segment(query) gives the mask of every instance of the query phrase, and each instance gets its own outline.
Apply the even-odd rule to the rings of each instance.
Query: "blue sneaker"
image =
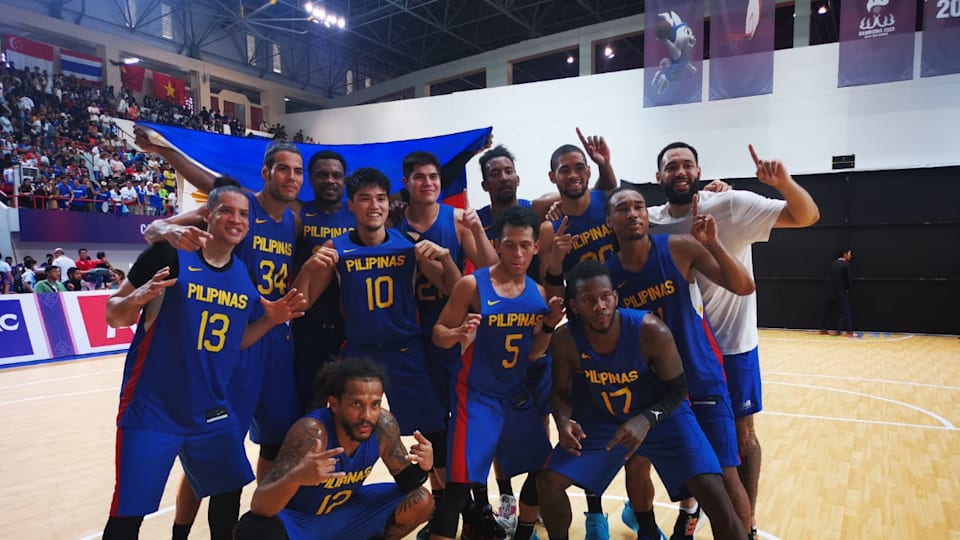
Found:
[[[608,520],[606,514],[584,512],[586,518],[585,525],[585,540],[610,540]]]
[[[624,524],[633,531],[639,533],[639,525],[635,513],[629,504],[629,501],[625,501],[624,508],[621,513],[621,519]],[[666,540],[664,533],[658,528],[659,537],[655,540]]]

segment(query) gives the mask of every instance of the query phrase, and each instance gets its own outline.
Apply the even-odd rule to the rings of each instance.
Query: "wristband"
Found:
[[[556,330],[556,326],[551,326],[543,322],[541,327],[541,331],[546,334],[552,334]]]
[[[658,404],[639,413],[643,416],[649,421],[651,428],[657,425],[661,422],[666,419],[667,415]]]

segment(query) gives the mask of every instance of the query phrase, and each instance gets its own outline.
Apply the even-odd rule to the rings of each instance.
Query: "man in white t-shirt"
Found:
[[[819,220],[819,210],[814,200],[791,176],[780,160],[760,160],[751,144],[749,151],[755,165],[758,180],[778,190],[785,200],[771,199],[749,191],[697,192],[701,171],[696,150],[687,143],[676,142],[668,145],[659,153],[657,179],[666,193],[669,203],[648,209],[652,232],[685,234],[690,230],[694,197],[698,197],[699,213],[712,215],[718,224],[720,240],[729,252],[743,264],[752,275],[752,243],[768,241],[771,228],[797,228],[810,226]],[[752,415],[762,410],[762,400],[758,352],[757,309],[755,293],[745,296],[737,296],[701,276],[698,281],[702,294],[706,312],[724,358],[724,368],[734,410],[739,450],[742,461],[739,472],[749,497],[756,531],[755,516],[761,453]]]
[[[0,294],[7,294],[13,292],[13,279],[11,266],[3,260],[1,253],[0,255]]]
[[[77,267],[74,260],[65,255],[65,251],[61,248],[56,248],[54,251],[54,258],[51,264],[61,269],[61,275],[60,280],[64,282],[68,280],[68,269]]]

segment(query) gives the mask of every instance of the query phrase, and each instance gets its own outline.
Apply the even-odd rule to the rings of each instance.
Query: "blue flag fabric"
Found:
[[[391,189],[394,193],[402,188],[402,161],[405,155],[414,151],[429,151],[436,155],[443,166],[464,151],[474,153],[483,147],[492,130],[492,126],[478,129],[434,137],[388,142],[348,145],[296,144],[303,155],[305,166],[313,154],[321,150],[332,150],[342,155],[347,163],[347,173],[362,167],[373,167],[384,173],[391,180]],[[157,124],[139,123],[161,135],[174,147],[204,166],[219,174],[228,175],[237,179],[247,188],[257,191],[261,189],[262,183],[259,173],[264,153],[271,141],[260,139],[229,136]],[[466,190],[466,175],[461,174],[444,186],[441,198],[446,199],[460,194]],[[305,191],[300,198],[307,200],[312,199],[312,195]]]

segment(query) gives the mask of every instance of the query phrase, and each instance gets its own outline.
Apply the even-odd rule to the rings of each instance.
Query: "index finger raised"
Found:
[[[554,236],[559,236],[565,234],[566,230],[568,226],[568,216],[564,215],[564,216]]]
[[[694,205],[692,207],[693,211],[693,217],[696,218],[699,214],[699,194],[694,194],[693,200],[692,204]]]
[[[755,164],[759,166],[760,159],[754,148],[752,144],[748,144],[748,148],[751,156]]]
[[[424,444],[429,444],[429,440],[418,430],[416,430],[413,434],[414,437],[419,443]]]
[[[581,143],[584,147],[588,147],[589,145],[587,141],[580,128],[576,126],[576,132],[581,142]]]

